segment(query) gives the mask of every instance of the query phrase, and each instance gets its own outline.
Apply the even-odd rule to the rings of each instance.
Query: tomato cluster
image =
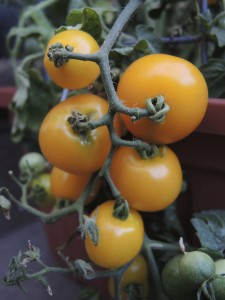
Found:
[[[196,299],[196,293],[199,288],[204,284],[208,285],[209,290],[213,291],[216,300],[224,299],[225,277],[224,278],[225,270],[225,259],[220,259],[215,261],[207,254],[203,252],[195,250],[190,252],[185,252],[182,254],[177,255],[173,257],[167,262],[162,271],[162,279],[163,287],[166,293],[171,299],[176,300],[184,299],[185,300],[189,300]]]
[[[127,218],[122,220],[113,214],[118,200],[108,198],[94,209],[90,216],[97,226],[99,234],[97,243],[93,243],[91,236],[87,235],[85,241],[85,246],[89,259],[101,268],[112,269],[119,268],[137,257],[129,267],[122,280],[121,297],[125,299],[124,290],[128,283],[135,284],[143,284],[144,290],[142,296],[146,294],[147,271],[145,262],[143,257],[138,255],[142,247],[144,239],[144,226],[141,211],[150,212],[163,210],[173,203],[177,198],[181,190],[182,182],[182,172],[181,165],[177,156],[168,145],[184,138],[196,129],[204,116],[207,107],[208,91],[204,78],[198,69],[191,63],[181,58],[165,54],[151,54],[136,60],[123,72],[118,84],[117,93],[123,108],[119,105],[117,110],[111,111],[110,103],[101,96],[88,92],[81,91],[59,103],[49,111],[42,123],[39,132],[39,143],[41,151],[52,167],[49,179],[53,199],[66,199],[72,202],[80,197],[92,175],[102,169],[113,146],[112,133],[120,137],[123,125],[128,133],[119,140],[141,140],[142,144],[149,145],[148,151],[144,146],[139,148],[125,145],[118,146],[111,159],[111,164],[109,168],[109,176],[121,195],[120,200],[125,199],[129,205],[129,213]],[[76,90],[87,87],[97,79],[101,72],[96,62],[86,61],[71,58],[67,61],[52,60],[51,51],[58,47],[75,53],[88,54],[99,52],[99,46],[90,35],[82,31],[69,29],[56,34],[49,42],[44,59],[44,64],[47,72],[53,81],[61,87]],[[129,110],[135,108],[146,109],[148,116],[132,116]],[[100,120],[110,120],[110,124],[106,122],[101,125],[93,126]],[[178,270],[174,270],[172,275],[180,279],[177,275]],[[97,194],[98,190],[86,200],[92,199]],[[110,283],[110,291],[113,284],[111,278]]]

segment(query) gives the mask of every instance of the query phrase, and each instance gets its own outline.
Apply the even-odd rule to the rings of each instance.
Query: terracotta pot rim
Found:
[[[197,129],[195,130],[198,132],[212,134],[221,135],[225,135],[225,99],[211,98],[209,98],[207,111],[201,123]]]

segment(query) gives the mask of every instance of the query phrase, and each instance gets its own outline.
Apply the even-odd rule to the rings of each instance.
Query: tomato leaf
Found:
[[[73,9],[74,10],[70,11],[66,18],[66,22],[67,26],[76,26],[77,24],[81,24],[83,19],[83,14],[81,10]]]
[[[225,45],[225,39],[224,28],[220,28],[216,26],[213,26],[209,33],[216,41],[219,47],[224,47]]]
[[[74,262],[75,271],[78,276],[82,276],[85,277],[89,275],[94,273],[95,272],[92,266],[88,263],[81,259],[76,259]]]
[[[56,103],[57,99],[56,94],[58,89],[53,83],[49,82],[45,82],[37,69],[30,68],[29,70],[25,70],[19,67],[17,76],[20,83],[17,90],[16,94],[14,96],[11,108],[15,115],[15,117],[11,131],[11,137],[14,142],[18,142],[27,137],[28,136],[32,139],[37,139],[38,130],[43,119],[51,107]]]
[[[225,211],[223,210],[210,210],[208,211],[204,211],[200,213],[195,214],[193,218],[192,217],[191,222],[194,227],[196,231],[196,234],[198,237],[202,246],[203,247],[213,251],[216,251],[222,254],[225,249]]]
[[[95,246],[97,246],[99,241],[99,233],[98,228],[96,224],[96,217],[92,218],[89,217],[85,215],[83,215],[84,221],[85,222],[78,227],[78,231],[80,232],[81,236],[82,239],[86,239],[87,236],[91,237],[90,238],[93,242]]]
[[[159,18],[162,12],[167,1],[163,0],[153,0],[155,1],[150,0],[146,0],[145,3],[146,10],[149,12],[150,17],[154,19]]]
[[[90,8],[85,8],[81,11],[76,9],[70,11],[68,15],[67,14],[66,22],[67,26],[75,26],[79,29],[87,32],[91,35],[97,40],[99,40],[101,36],[102,30],[101,24],[99,16],[96,11]]]
[[[225,98],[225,84],[224,86],[225,78],[225,62],[223,59],[219,59],[213,58],[215,59],[211,59],[205,64],[200,67],[200,71],[203,73],[204,77],[205,77],[209,92],[209,97],[221,98]]]

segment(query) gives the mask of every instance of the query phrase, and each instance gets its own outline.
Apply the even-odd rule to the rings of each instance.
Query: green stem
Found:
[[[159,271],[154,255],[152,251],[151,245],[151,241],[146,234],[144,238],[143,251],[144,253],[148,263],[152,277],[153,282],[158,294],[158,296],[160,299],[161,300],[169,300],[168,298],[164,293],[162,285]]]
[[[149,238],[148,242],[149,244],[149,248],[150,246],[152,250],[169,251],[176,251],[180,252],[180,248],[179,243],[174,243],[172,244],[168,243],[155,240],[150,240]]]
[[[84,192],[81,194],[79,198],[76,202],[77,207],[76,209],[78,213],[79,223],[79,225],[83,224],[83,215],[85,202],[92,191],[94,190],[99,179],[95,173],[90,179],[88,183],[85,188]]]
[[[105,170],[104,176],[111,191],[112,195],[114,199],[120,199],[121,196],[120,192],[115,185],[112,179],[108,168],[107,170]]]
[[[49,273],[56,272],[60,273],[65,274],[73,273],[75,271],[73,270],[68,268],[54,267],[48,267],[46,266],[45,268],[37,272],[30,274],[26,273],[26,278],[23,279],[33,279],[37,278],[41,276],[43,276]]]

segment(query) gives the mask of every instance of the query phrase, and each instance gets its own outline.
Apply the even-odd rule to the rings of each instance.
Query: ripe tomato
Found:
[[[142,159],[138,152],[133,147],[120,147],[115,153],[113,157],[110,169],[111,176],[116,186],[120,191],[122,196],[127,200],[131,207],[141,211],[159,211],[169,206],[177,197],[181,190],[182,180],[182,172],[179,160],[173,151],[169,147],[165,147],[164,154],[146,159]]]
[[[54,201],[54,198],[51,190],[50,175],[49,173],[43,173],[38,175],[32,180],[30,188],[33,193],[32,201],[34,201],[38,206],[43,207],[52,205]]]
[[[99,49],[99,45],[92,36],[85,32],[80,30],[74,29],[70,29],[58,33],[51,38],[47,46],[46,52],[44,56],[44,65],[47,72],[52,80],[59,86],[63,88],[74,89],[78,89],[83,88],[93,83],[98,77],[100,73],[99,66],[95,62],[89,61],[85,61],[74,59],[70,59],[69,61],[58,67],[55,66],[53,62],[50,61],[47,55],[48,51],[50,47],[58,42],[65,46],[69,45],[73,47],[73,52],[84,54],[89,54],[97,52]]]
[[[87,116],[89,120],[97,120],[108,112],[108,102],[99,96],[91,94],[80,94],[69,98],[52,108],[46,116],[41,125],[39,132],[39,142],[42,153],[51,164],[69,173],[76,174],[89,174],[99,170],[102,166],[107,156],[111,146],[111,142],[108,130],[106,126],[99,127],[93,130],[89,130],[86,134],[81,134],[73,130],[71,125],[68,121],[68,118],[71,117],[72,112],[76,111]],[[119,123],[118,119],[115,119],[115,128],[119,128]]]
[[[166,103],[169,105],[170,109],[162,123],[157,123],[150,120],[147,116],[136,121],[131,121],[131,117],[122,113],[122,118],[127,128],[133,135],[150,143],[161,144],[168,144],[179,140],[187,136],[198,126],[206,112],[208,97],[208,89],[204,78],[195,65],[181,58],[165,54],[151,54],[138,59],[129,66],[122,75],[118,85],[118,95],[127,107],[136,107],[146,108],[145,104],[146,100],[160,95],[164,97]]]
[[[55,198],[59,198],[66,199],[72,201],[76,201],[81,194],[84,190],[88,182],[91,177],[91,174],[77,175],[68,173],[55,167],[53,167],[50,175],[51,185],[51,190],[54,197]],[[87,199],[89,203],[94,197],[99,189],[99,185],[98,188],[93,191]]]
[[[99,242],[96,247],[88,235],[85,241],[85,247],[89,258],[97,265],[104,268],[117,268],[122,266],[132,260],[139,252],[142,246],[144,237],[144,227],[142,217],[138,212],[131,208],[128,218],[125,220],[116,219],[113,215],[113,208],[116,201],[110,200],[98,206],[91,214],[92,219],[96,215],[96,221],[99,231]]]
[[[143,284],[143,295],[141,296],[147,296],[148,284],[146,286],[148,275],[148,268],[147,263],[143,255],[139,254],[133,261],[123,275],[121,281],[121,299],[126,299],[126,295],[125,290],[126,286],[130,284]],[[108,281],[108,286],[110,295],[111,295],[113,299],[115,294],[114,292],[115,288],[114,280],[111,276]]]

